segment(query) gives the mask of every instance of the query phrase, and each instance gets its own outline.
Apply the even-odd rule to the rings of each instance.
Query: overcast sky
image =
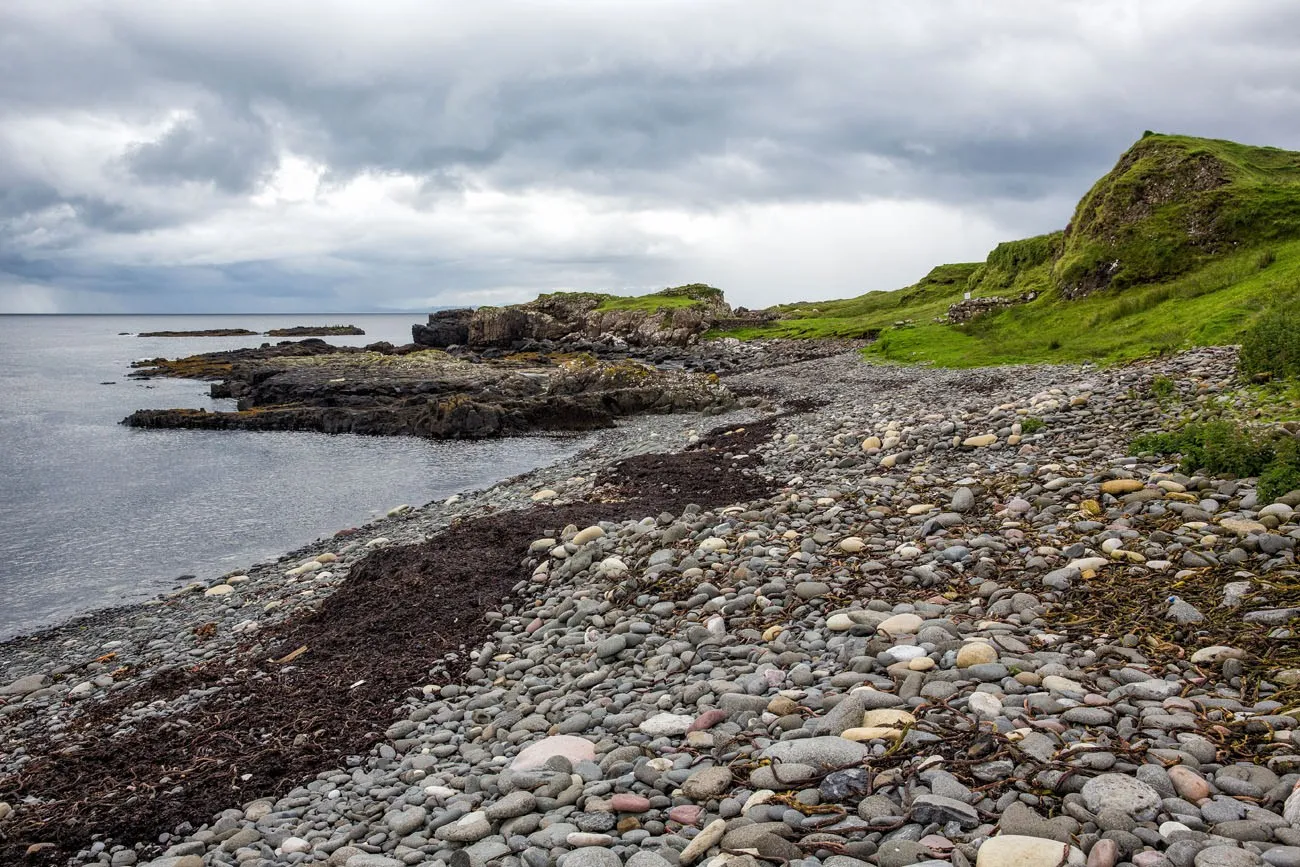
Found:
[[[0,5],[0,312],[363,312],[519,301],[558,288],[644,291],[693,281],[722,286],[732,303],[751,306],[899,288],[941,262],[982,259],[995,242],[1063,227],[1081,195],[1146,128],[1300,148],[1300,16],[1291,0],[1018,2],[768,2],[764,0],[565,0],[463,3],[302,0],[4,0]]]

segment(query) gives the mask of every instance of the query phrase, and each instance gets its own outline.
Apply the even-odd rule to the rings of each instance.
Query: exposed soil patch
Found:
[[[319,771],[337,766],[345,756],[364,753],[378,740],[408,691],[431,681],[430,668],[440,667],[439,681],[461,678],[469,666],[468,649],[482,645],[492,631],[482,614],[497,607],[529,573],[523,556],[533,539],[555,535],[566,526],[678,512],[690,502],[708,508],[767,497],[772,483],[753,469],[763,462],[749,452],[771,437],[774,420],[717,429],[686,453],[641,455],[613,465],[604,476],[607,502],[535,507],[459,523],[424,544],[381,549],[358,564],[346,581],[314,614],[259,637],[264,649],[255,655],[247,644],[233,657],[185,670],[164,671],[69,723],[69,736],[56,744],[28,745],[45,756],[27,765],[21,775],[0,780],[0,799],[16,804],[33,797],[41,806],[26,805],[0,829],[0,864],[58,864],[94,839],[128,844],[153,840],[187,822],[199,825],[224,808],[259,798],[280,796]],[[159,700],[178,704],[176,711],[142,720],[123,733],[123,711]],[[194,702],[189,692],[214,687],[220,690]],[[54,844],[28,855],[30,844]]]

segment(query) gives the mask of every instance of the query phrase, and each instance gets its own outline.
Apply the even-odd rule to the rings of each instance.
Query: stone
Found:
[[[858,553],[865,549],[866,545],[865,541],[859,537],[851,536],[843,539],[838,543],[839,549],[847,553]]]
[[[1116,840],[1109,838],[1103,838],[1095,843],[1089,852],[1086,867],[1115,867],[1119,860],[1120,854],[1120,847]]]
[[[555,735],[543,739],[524,748],[512,762],[510,766],[512,770],[529,770],[542,767],[552,756],[563,756],[573,763],[585,761],[593,761],[595,757],[594,745],[586,739],[569,735]]]
[[[563,854],[557,861],[557,867],[622,867],[622,862],[617,853],[601,846],[583,846]]]
[[[700,769],[693,774],[682,784],[682,790],[686,797],[699,801],[705,801],[716,798],[726,791],[731,786],[733,775],[729,768],[722,766]]]
[[[1264,864],[1263,860],[1257,855],[1252,852],[1234,847],[1222,845],[1214,845],[1206,848],[1197,853],[1193,861],[1194,867],[1259,867]]]
[[[670,820],[686,826],[695,825],[703,814],[703,808],[697,805],[681,805],[669,809],[667,815]]]
[[[1104,809],[1118,810],[1140,822],[1152,821],[1161,808],[1161,798],[1158,792],[1149,785],[1127,775],[1111,773],[1094,777],[1084,784],[1081,793],[1086,808],[1094,814]]]
[[[1183,765],[1176,765],[1168,769],[1168,775],[1175,790],[1181,798],[1191,803],[1195,804],[1211,796],[1210,786],[1202,776],[1193,770]]]
[[[879,632],[889,635],[915,634],[920,628],[924,621],[918,615],[910,613],[902,613],[891,616],[880,623],[877,628]]]
[[[870,748],[839,737],[823,736],[776,742],[762,751],[761,757],[784,763],[794,763],[823,768],[834,769],[858,765],[870,755]]]
[[[634,813],[644,813],[652,808],[649,799],[641,796],[628,793],[620,793],[614,795],[610,800],[610,807],[617,812]]]
[[[385,816],[385,822],[393,833],[400,837],[406,836],[425,825],[428,820],[428,812],[424,807],[417,806],[390,813]]]
[[[605,531],[598,526],[590,526],[580,531],[572,537],[572,543],[580,546],[596,540],[605,536]]]
[[[299,853],[304,853],[312,851],[312,844],[305,839],[292,836],[287,838],[280,844],[279,851],[286,854]]]
[[[1223,518],[1219,520],[1219,525],[1225,529],[1239,536],[1245,536],[1255,533],[1266,533],[1268,528],[1260,522],[1241,519],[1227,518]]]
[[[1086,867],[1086,859],[1082,851],[1068,844],[1042,838],[1012,835],[999,835],[985,840],[977,852],[976,867]]]
[[[995,444],[998,439],[996,434],[987,434],[971,436],[964,439],[961,444],[965,447],[972,448],[986,447]]]
[[[1196,650],[1189,659],[1194,664],[1216,664],[1228,659],[1245,659],[1245,652],[1239,649],[1228,646],[1214,645]]]
[[[979,815],[975,808],[955,799],[934,794],[923,794],[917,796],[913,801],[910,814],[913,820],[923,825],[934,823],[942,825],[952,822],[956,822],[966,829],[976,828],[981,822]]]
[[[476,842],[491,833],[491,825],[485,813],[481,811],[476,811],[467,814],[449,824],[439,827],[434,834],[437,839],[449,842],[466,843]]]
[[[50,678],[43,674],[34,674],[19,678],[6,686],[0,688],[0,695],[13,695],[24,696],[43,688],[50,683]]]
[[[537,799],[530,791],[516,790],[507,794],[495,802],[485,807],[484,812],[488,819],[495,822],[526,815],[534,811],[537,806]]]
[[[716,819],[704,827],[688,844],[681,852],[678,859],[680,864],[687,865],[694,863],[722,839],[726,829],[726,820]]]
[[[997,662],[999,655],[997,649],[986,642],[976,641],[964,644],[958,651],[956,658],[956,666],[961,669],[969,668],[974,665]]]
[[[714,708],[701,713],[691,724],[687,731],[688,733],[707,730],[726,720],[731,715],[726,711]]]
[[[864,711],[861,722],[863,727],[900,727],[916,724],[916,719],[914,715],[906,711],[894,708],[878,708]]]
[[[695,721],[694,716],[665,713],[659,713],[645,720],[638,728],[642,733],[653,736],[679,736],[688,732]]]
[[[1100,487],[1102,494],[1119,495],[1141,491],[1145,486],[1140,480],[1132,479],[1114,479],[1103,482]]]

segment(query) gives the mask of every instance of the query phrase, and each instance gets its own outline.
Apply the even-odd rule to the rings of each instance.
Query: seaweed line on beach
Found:
[[[378,549],[313,613],[261,637],[260,647],[276,649],[254,655],[246,645],[235,657],[161,672],[71,722],[71,731],[57,744],[28,744],[29,751],[43,754],[16,775],[0,779],[0,797],[32,804],[0,831],[0,859],[5,863],[56,863],[95,840],[123,843],[149,842],[185,823],[201,823],[229,805],[281,794],[351,755],[363,754],[380,739],[395,707],[439,669],[444,683],[462,679],[470,665],[469,651],[480,646],[492,630],[483,613],[495,609],[528,574],[524,555],[533,539],[557,534],[564,526],[651,516],[694,503],[705,508],[755,500],[770,494],[771,482],[755,470],[763,460],[751,451],[771,437],[775,416],[755,423],[717,428],[685,452],[638,455],[615,463],[605,476],[609,502],[533,507],[461,522],[421,544]],[[186,710],[143,719],[122,731],[124,711],[218,688]],[[801,401],[784,414],[809,411],[817,402]]]

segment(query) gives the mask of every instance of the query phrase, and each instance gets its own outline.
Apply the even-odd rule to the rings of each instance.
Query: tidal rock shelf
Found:
[[[576,464],[540,471],[458,501],[410,511],[259,567],[197,583],[161,602],[4,645],[0,829],[9,855],[54,861],[163,867],[218,865],[629,867],[798,865],[802,867],[1284,866],[1300,860],[1300,749],[1297,732],[1300,491],[1261,503],[1252,480],[1214,480],[1126,454],[1131,437],[1169,420],[1150,386],[1171,379],[1184,409],[1236,397],[1232,350],[1207,349],[1119,368],[1044,366],[958,371],[866,366],[851,353],[732,376],[729,385],[807,410],[781,415],[763,401],[706,435],[686,416],[643,417]],[[130,756],[158,748],[158,762],[115,760],[114,743]]]
[[[489,360],[458,358],[438,350],[376,344],[363,348],[336,347],[314,340],[137,364],[133,377],[178,376],[218,380],[212,388],[213,397],[237,399],[237,410],[217,412],[189,409],[139,410],[122,421],[132,427],[237,430],[286,430],[441,438],[479,438],[544,431],[582,431],[611,427],[617,418],[643,413],[728,408],[736,399],[716,378],[684,371],[662,370],[631,360],[603,361],[585,353],[516,353]]]

